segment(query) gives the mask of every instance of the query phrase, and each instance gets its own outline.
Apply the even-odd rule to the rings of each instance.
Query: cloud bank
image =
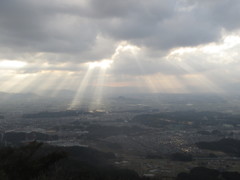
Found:
[[[0,69],[5,77],[28,74],[30,76],[47,72],[62,74],[71,73],[82,79],[88,68],[87,63],[109,60],[113,63],[103,74],[110,81],[103,86],[111,85],[118,82],[126,85],[138,79],[152,79],[152,84],[156,84],[156,75],[161,79],[176,79],[171,83],[193,86],[196,77],[209,81],[204,85],[209,87],[209,82],[223,89],[230,83],[235,84],[239,83],[238,71],[240,66],[239,59],[240,38],[239,33],[240,23],[237,19],[240,15],[240,0],[214,0],[210,1],[204,0],[127,0],[123,1],[101,0],[54,0],[50,1],[44,0],[40,1],[34,0],[1,0],[0,5],[0,61],[18,61],[28,63],[23,67],[15,68],[10,63],[8,68],[2,66]],[[10,80],[7,78],[1,78],[2,82]],[[217,81],[221,77],[222,81]]]

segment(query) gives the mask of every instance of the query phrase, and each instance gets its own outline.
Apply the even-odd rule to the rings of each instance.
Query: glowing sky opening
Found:
[[[0,67],[2,70],[7,69],[11,70],[15,69],[19,69],[22,68],[27,65],[27,63],[22,61],[12,60],[3,60],[1,61],[0,62]]]
[[[88,68],[95,69],[93,68],[107,69],[111,67],[111,64],[114,62],[111,60],[103,60],[101,61],[89,62],[86,64],[90,67]]]

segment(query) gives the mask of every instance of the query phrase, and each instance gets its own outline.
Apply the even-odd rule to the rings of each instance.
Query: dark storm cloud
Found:
[[[204,18],[210,23],[212,23],[212,25],[219,26],[225,29],[230,30],[238,29],[240,25],[240,23],[236,18],[240,16],[240,10],[239,12],[240,6],[240,2],[237,0],[214,0],[210,1],[206,0],[201,1],[199,0],[195,0],[192,2],[195,2],[198,7],[196,11],[195,12],[196,16]]]
[[[93,46],[97,34],[97,30],[94,23],[90,23],[86,20],[79,17],[70,16],[72,14],[61,13],[61,6],[52,4],[51,6],[47,7],[33,1],[25,0],[20,1],[16,0],[4,0],[0,2],[0,41],[1,45],[14,51],[22,53],[29,52],[42,52],[65,53],[74,53],[83,51]]]
[[[220,40],[222,30],[230,31],[238,29],[240,24],[236,19],[240,14],[240,1],[236,0],[214,0],[210,1],[204,0],[147,0],[127,0],[123,1],[103,0],[90,0],[68,1],[58,0],[48,1],[44,0],[40,1],[32,0],[0,0],[0,57],[4,57],[5,53],[7,58],[9,53],[15,54],[20,58],[23,54],[46,53],[46,60],[51,61],[51,57],[56,56],[55,61],[75,61],[83,62],[111,57],[118,43],[125,41],[136,46],[148,49],[149,54],[159,51],[163,51],[167,52],[173,48],[189,46],[194,46]]]
[[[149,1],[138,1],[134,6],[127,9],[123,8],[120,12],[125,12],[118,15],[113,13],[105,14],[100,12],[97,14],[103,14],[107,17],[113,17],[111,20],[103,21],[103,32],[108,35],[119,40],[126,40],[136,45],[157,49],[168,49],[185,46],[194,46],[215,41],[219,39],[222,29],[233,30],[233,27],[238,28],[240,24],[234,19],[239,16],[238,6],[240,4],[237,0],[232,2],[223,0],[217,1],[210,3],[199,1],[192,2],[171,0],[169,1],[157,1],[151,0]],[[109,0],[98,1],[98,3],[106,9],[111,7],[108,6]],[[94,9],[97,11],[103,11],[100,7],[99,9]],[[107,9],[106,12],[110,12]]]

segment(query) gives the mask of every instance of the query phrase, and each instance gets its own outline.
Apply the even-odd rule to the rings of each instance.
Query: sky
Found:
[[[240,54],[240,0],[126,0],[122,1],[104,0],[0,0],[0,91],[7,92],[32,92],[37,93],[49,90],[53,94],[65,88],[76,92],[75,99],[79,99],[87,92],[93,92],[94,96],[101,97],[102,93],[108,90],[151,93],[232,93],[240,90]]]

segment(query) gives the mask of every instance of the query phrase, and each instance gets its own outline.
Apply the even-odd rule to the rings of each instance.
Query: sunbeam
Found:
[[[106,74],[106,70],[105,68],[101,68],[101,70],[100,68],[97,74],[97,80],[95,84],[95,91],[93,97],[93,99],[90,106],[90,110],[94,110],[100,108],[101,108],[102,99],[103,93],[102,95],[103,91],[104,83]]]
[[[73,78],[71,78],[71,74],[73,73],[67,73],[63,76],[62,77],[61,73],[59,73],[59,77],[58,81],[55,82],[54,91],[50,94],[53,98],[54,97],[62,90],[64,90],[65,87],[70,86],[72,85],[70,84],[76,81],[72,81],[75,79]]]
[[[89,66],[87,71],[84,76],[77,90],[76,94],[73,99],[68,109],[73,109],[77,107],[79,108],[82,104],[82,100],[84,95],[84,91],[85,92],[91,78],[93,71],[94,68],[90,66]]]
[[[30,86],[31,86],[32,83],[36,82],[37,78],[38,75],[34,74],[35,75],[31,74],[32,75],[26,74],[21,74],[23,75],[18,75],[20,76],[18,80],[16,82],[11,88],[16,92],[18,92],[22,93],[28,91]]]

